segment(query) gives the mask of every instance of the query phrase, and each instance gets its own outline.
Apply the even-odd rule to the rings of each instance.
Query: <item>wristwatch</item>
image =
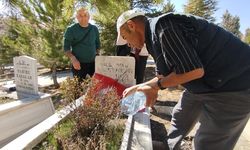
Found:
[[[161,90],[167,89],[161,85],[161,82],[162,78],[158,78],[157,84],[160,89]]]

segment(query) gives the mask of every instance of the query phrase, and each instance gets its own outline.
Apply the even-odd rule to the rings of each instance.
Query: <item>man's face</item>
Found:
[[[89,21],[89,17],[90,19],[89,14],[86,10],[84,10],[80,9],[77,13],[77,16],[76,17],[79,23],[79,24],[84,26],[88,25]]]
[[[136,22],[128,23],[126,24],[128,25],[123,25],[120,29],[120,33],[123,38],[124,39],[126,40],[129,46],[133,48],[142,49],[144,45],[144,32],[143,34],[138,30],[139,26],[134,23]]]

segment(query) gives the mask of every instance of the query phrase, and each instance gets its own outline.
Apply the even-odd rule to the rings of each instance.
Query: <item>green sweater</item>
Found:
[[[100,45],[99,32],[96,26],[95,26],[91,24],[90,23],[88,27],[82,27],[78,24],[80,23],[76,23],[71,25],[66,29],[64,36],[64,51],[66,51],[71,50],[73,55],[82,63],[90,63],[95,61],[96,51],[96,50],[100,48]]]

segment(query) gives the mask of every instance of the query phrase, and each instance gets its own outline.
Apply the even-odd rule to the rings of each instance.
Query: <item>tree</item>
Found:
[[[232,33],[236,36],[240,38],[241,36],[240,29],[239,31],[240,27],[240,18],[237,16],[232,16],[227,9],[226,11],[223,15],[222,19],[221,26]]]
[[[142,9],[148,13],[155,13],[157,11],[156,4],[160,4],[163,3],[163,0],[129,0],[130,5],[130,9],[137,8],[138,8]]]
[[[14,5],[16,1],[17,0],[2,0],[2,6],[3,10],[1,14],[0,15],[5,16],[14,16],[12,15],[17,16],[19,12],[18,12],[16,7]]]
[[[163,7],[163,12],[175,12],[175,7],[173,3],[171,3],[171,0],[168,0],[167,4]]]
[[[250,28],[247,28],[246,31],[244,41],[246,43],[249,45],[250,45]]]
[[[105,55],[114,55],[115,53],[115,45],[117,33],[116,28],[116,21],[119,15],[125,10],[129,8],[129,4],[127,1],[123,0],[119,0],[115,1],[111,0],[94,0],[89,3],[94,7],[93,12],[94,12],[93,19],[98,27],[100,32],[101,49],[101,53]]]
[[[214,13],[217,9],[217,1],[215,0],[188,0],[188,1],[187,5],[184,5],[184,12],[187,13],[188,13],[202,17],[212,22],[216,21],[215,20],[215,18],[213,16]]]
[[[117,1],[111,0],[91,0],[89,1],[92,6],[95,6],[96,10],[97,13],[94,15],[94,19],[100,30],[100,34],[102,53],[103,53],[107,55],[114,55],[115,53],[115,44],[117,36],[116,25],[116,21],[119,15],[123,12],[129,9],[138,8],[140,8],[148,12],[150,11],[151,13],[155,11],[153,8],[153,10],[147,9],[150,6],[154,6],[152,0],[147,0],[143,1],[133,0],[128,1],[126,0],[115,0]],[[155,4],[159,4],[162,0],[157,0]]]
[[[12,3],[21,13],[22,17],[16,20],[12,19],[9,24],[14,30],[18,35],[15,40],[10,39],[6,40],[6,44],[12,48],[18,50],[21,54],[25,54],[37,58],[40,63],[51,69],[54,83],[55,86],[58,86],[57,78],[56,73],[56,69],[61,66],[65,66],[68,61],[64,54],[62,45],[63,37],[63,33],[67,26],[72,23],[73,17],[72,19],[74,8],[74,0],[21,0],[17,0]]]
[[[8,6],[13,6],[13,3],[15,3],[15,0],[2,0],[3,5]]]
[[[6,17],[0,19],[1,23],[0,24],[0,74],[3,74],[4,70],[4,66],[13,62],[13,57],[18,55],[19,54],[16,50],[11,48],[7,45],[5,43],[6,38],[10,38],[15,41],[17,33],[13,32],[13,28],[7,26],[7,25],[8,24],[4,23],[10,19]]]

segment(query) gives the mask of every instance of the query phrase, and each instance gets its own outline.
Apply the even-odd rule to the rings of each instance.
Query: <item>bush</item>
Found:
[[[75,99],[85,94],[84,100],[82,103],[83,105],[75,109],[69,109],[73,111],[64,122],[65,123],[59,125],[54,132],[49,134],[46,140],[50,140],[53,148],[52,149],[80,149],[84,150],[91,149],[116,149],[120,146],[124,128],[124,122],[121,124],[112,125],[115,124],[109,122],[120,122],[120,118],[119,97],[115,89],[111,87],[107,89],[97,92],[96,89],[99,81],[87,79],[80,83],[79,83],[77,78],[71,79],[67,78],[65,82],[62,83],[60,90],[63,95],[64,100],[63,102],[65,106],[71,104],[69,103],[74,103]],[[51,148],[51,145],[45,144],[47,146],[43,149]],[[73,104],[72,107],[76,107]]]

